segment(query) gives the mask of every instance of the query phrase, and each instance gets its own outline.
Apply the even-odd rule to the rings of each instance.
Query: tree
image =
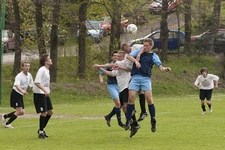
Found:
[[[161,1],[163,2],[162,5],[162,10],[161,23],[160,21],[161,27],[160,25],[161,30],[160,33],[161,31],[160,37],[161,35],[160,39],[161,37],[161,44],[162,42],[161,47],[162,48],[161,59],[162,61],[166,61],[167,60],[168,42],[168,32],[169,32],[167,20],[168,16],[168,1],[166,0]]]
[[[15,41],[16,45],[15,50],[16,48],[14,59],[13,73],[14,75],[18,73],[19,71],[20,73],[21,59],[21,53],[22,49],[21,48],[20,31],[20,20],[19,5],[18,6],[19,1],[18,0],[14,0],[12,1],[13,5],[13,10],[15,21],[13,27],[14,25],[13,31],[15,34],[15,39],[16,39]]]
[[[53,63],[51,67],[50,66],[50,70],[51,74],[50,73],[51,79],[50,77],[51,82],[56,82],[57,76],[57,68],[58,52],[58,30],[59,22],[60,6],[60,0],[54,0],[53,18],[51,31],[50,40],[50,58],[52,59],[52,63]]]
[[[84,79],[85,77],[85,70],[86,64],[85,60],[86,44],[86,36],[87,32],[86,28],[87,12],[87,11],[89,0],[80,0],[79,3],[80,1],[79,16],[79,33],[78,40],[79,52],[78,69],[78,73],[77,73],[79,78]]]
[[[43,26],[43,22],[42,7],[42,1],[38,0],[33,0],[35,5],[35,11],[36,9],[35,14],[36,21],[37,37],[37,41],[39,53],[39,57],[40,56],[45,53],[46,53],[45,44],[44,37]]]
[[[184,0],[183,3],[184,1],[184,5],[185,9],[184,7],[185,24],[185,42],[184,51],[188,52],[190,51],[190,47],[191,33],[192,26],[191,21],[191,8],[192,0]]]

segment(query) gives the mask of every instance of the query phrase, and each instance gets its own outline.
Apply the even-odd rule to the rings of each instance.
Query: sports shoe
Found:
[[[130,131],[131,129],[130,137],[134,136],[137,132],[138,130],[138,128],[139,130],[141,126],[139,124],[136,126],[131,126],[131,127]]]
[[[110,122],[110,120],[107,115],[105,116],[104,117],[108,126],[111,127]]]
[[[5,126],[4,122],[5,122],[4,114],[2,114],[1,119],[1,123],[4,127]]]
[[[6,129],[7,128],[13,128],[11,124],[7,124],[9,125],[4,125]]]
[[[212,107],[208,110],[211,112],[213,111]]]
[[[46,138],[48,138],[49,137],[43,129],[43,132]],[[39,135],[39,132],[41,132],[40,128],[37,132]]]
[[[203,111],[202,114],[204,115],[206,112],[207,111]]]
[[[156,121],[152,121],[151,124],[151,131],[154,132],[156,131]]]
[[[127,130],[131,127],[130,126],[133,122],[132,118],[131,120],[127,121],[125,127],[124,126],[125,130]]]
[[[37,136],[41,139],[46,139],[45,135],[43,134],[45,133],[41,133]]]
[[[146,111],[145,113],[141,113],[139,118],[138,121],[139,122],[145,119],[148,115],[148,113]]]

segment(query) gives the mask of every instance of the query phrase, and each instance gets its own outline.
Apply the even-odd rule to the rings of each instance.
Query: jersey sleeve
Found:
[[[163,65],[160,59],[159,60],[158,54],[157,56],[154,52],[153,54],[153,58],[151,59],[153,59],[153,63],[157,66],[158,66],[162,65],[163,67]]]

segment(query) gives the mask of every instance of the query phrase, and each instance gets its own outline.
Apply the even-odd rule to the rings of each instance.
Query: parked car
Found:
[[[2,40],[4,43],[4,53],[8,52],[10,49],[14,50],[15,48],[15,34],[11,32],[13,31],[8,30],[2,30]]]
[[[21,33],[21,37],[25,40],[26,39],[28,39],[35,42],[37,38],[37,31],[35,27],[32,27],[32,28],[24,30],[21,30],[20,35]],[[66,30],[59,28],[58,29],[58,43],[62,45],[64,45],[67,39],[68,39],[67,32]],[[51,26],[50,24],[46,24],[46,26],[45,24],[43,28],[45,35],[44,35],[45,37],[45,43],[48,44],[50,43]]]
[[[106,36],[110,34],[111,32],[111,26],[112,22],[110,18],[111,17],[105,16],[103,21],[100,21],[101,25],[103,29],[103,35]],[[127,29],[127,27],[129,23],[128,19],[124,18],[126,17],[121,16],[121,21],[120,32],[122,33],[126,33]]]
[[[149,12],[152,13],[160,13],[162,10],[162,1],[164,0],[152,0],[154,1],[150,4],[149,8]],[[171,0],[173,1],[169,1],[168,4],[168,11],[175,11],[177,7],[180,3],[180,0]]]
[[[199,35],[192,36],[191,39],[192,43],[193,41],[196,46],[198,49],[199,47],[209,51],[213,51],[217,53],[221,53],[221,52],[225,53],[225,48],[224,50],[225,44],[225,28],[220,28],[216,29],[216,32],[213,32],[213,30],[209,30]]]
[[[185,33],[182,31],[178,32],[178,30],[170,30],[168,34],[168,50],[174,50],[178,49],[179,43],[180,41],[180,46],[183,46],[184,44],[185,37]],[[160,30],[156,30],[158,31],[155,31],[142,38],[137,39],[126,42],[131,46],[135,44],[143,44],[144,39],[149,38],[150,38],[154,41],[154,45],[153,49],[157,49],[155,48],[161,49],[160,31]],[[179,38],[180,36],[180,40]]]
[[[102,40],[103,36],[103,29],[99,21],[89,20],[87,20],[86,23],[87,33],[87,37],[90,38],[94,39],[96,43],[98,43]],[[78,31],[78,36],[79,34],[79,29]]]

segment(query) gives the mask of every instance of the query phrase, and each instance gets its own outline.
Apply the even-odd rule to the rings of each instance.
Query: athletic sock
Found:
[[[211,104],[208,104],[209,109],[211,109]]]
[[[47,115],[45,121],[45,122],[44,129],[48,123],[48,122],[51,117],[51,115]]]
[[[39,123],[39,130],[43,131],[44,127],[45,127],[45,123],[46,117],[45,116],[41,116],[40,114]]]
[[[155,118],[155,108],[154,104],[150,104],[152,105],[148,105],[149,111],[151,118],[151,122],[156,121]]]
[[[136,119],[136,115],[134,113],[132,116],[133,123],[132,124],[133,126],[137,126],[138,124]]]
[[[112,111],[107,115],[109,119],[112,119],[110,118],[116,114],[115,107],[113,107]]]
[[[146,112],[145,102],[145,98],[144,94],[139,94],[139,102],[141,110],[141,112],[142,114]]]
[[[122,124],[121,117],[121,109],[119,108],[115,108],[115,110],[117,118],[118,124],[121,125]]]
[[[205,106],[206,105],[203,105],[201,106],[203,111],[206,111]]]
[[[127,104],[127,116],[126,117],[127,121],[130,121],[132,116],[132,113],[134,109],[134,104]]]
[[[4,116],[5,120],[6,118],[10,118],[15,112],[15,111],[8,114],[5,114]]]
[[[17,116],[14,114],[12,114],[10,118],[7,122],[6,125],[11,124],[16,118],[17,120]]]

